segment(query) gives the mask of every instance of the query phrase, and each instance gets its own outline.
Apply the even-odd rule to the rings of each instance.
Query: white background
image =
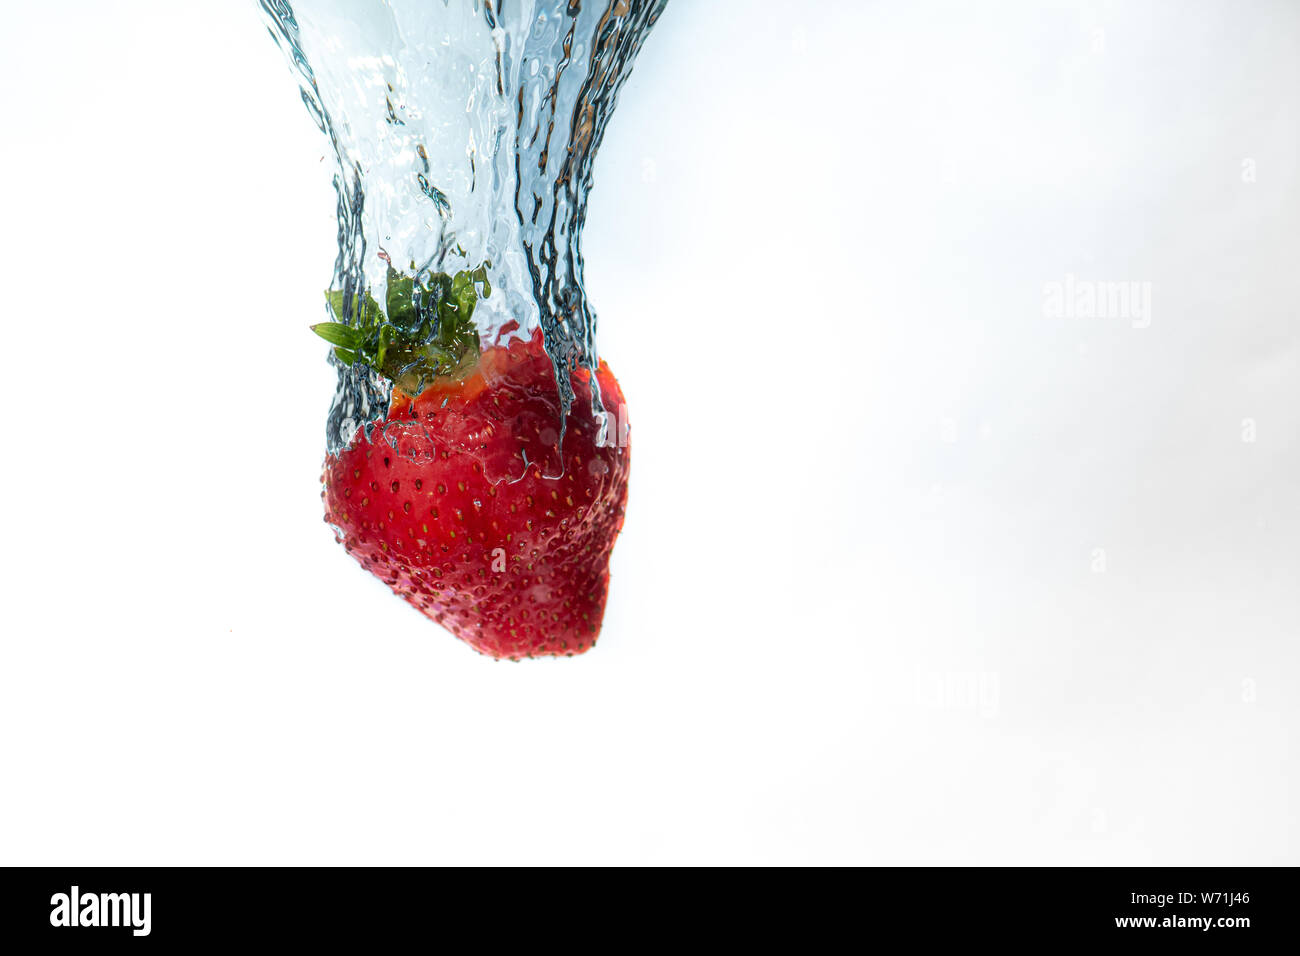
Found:
[[[33,864],[470,862],[1299,863],[1300,575],[1300,239],[1300,7],[1291,2],[717,4],[674,0],[643,51],[599,158],[585,251],[602,346],[630,400],[634,445],[631,500],[600,646],[582,659],[508,664],[481,659],[387,593],[332,542],[316,494],[332,375],[308,331],[334,259],[334,203],[324,145],[252,3],[5,3],[0,45],[4,298],[3,611],[0,677],[0,862]],[[1065,278],[1152,283],[1151,323],[1045,316],[1044,285]]]

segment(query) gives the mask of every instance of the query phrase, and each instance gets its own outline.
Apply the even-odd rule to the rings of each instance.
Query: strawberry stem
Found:
[[[417,396],[437,378],[460,378],[477,365],[480,342],[472,317],[479,296],[489,297],[491,290],[486,264],[451,275],[436,272],[424,284],[389,267],[385,309],[367,291],[345,304],[343,291],[327,291],[326,298],[337,321],[312,325],[311,330],[334,347],[334,356],[345,365],[363,364],[375,370],[412,397]]]

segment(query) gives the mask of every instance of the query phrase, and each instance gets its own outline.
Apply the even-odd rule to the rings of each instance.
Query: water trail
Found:
[[[297,0],[259,0],[272,34],[297,72],[305,106],[332,145],[338,201],[338,253],[330,286],[344,306],[343,323],[354,324],[365,292],[384,303],[389,266],[422,278],[486,267],[492,293],[478,301],[473,318],[484,347],[541,331],[556,373],[561,428],[573,400],[568,369],[597,367],[596,318],[584,292],[581,241],[594,160],[622,83],[667,0]],[[361,365],[347,365],[332,356],[340,377],[327,428],[328,451],[337,453],[361,427],[383,416],[392,393],[389,381]]]

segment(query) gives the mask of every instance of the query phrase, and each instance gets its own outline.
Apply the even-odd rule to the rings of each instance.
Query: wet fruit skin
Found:
[[[344,452],[326,459],[323,478],[326,518],[349,553],[409,603],[484,655],[509,659],[580,654],[593,647],[600,632],[609,582],[608,563],[627,506],[628,445],[607,433],[602,442],[599,422],[591,410],[591,375],[584,369],[571,374],[574,400],[563,438],[563,469],[555,426],[559,419],[551,363],[538,339],[484,351],[477,370],[461,382],[435,384],[413,400],[396,391],[387,418],[367,435],[363,429]],[[604,408],[616,416],[624,397],[609,367],[602,361],[596,376]]]

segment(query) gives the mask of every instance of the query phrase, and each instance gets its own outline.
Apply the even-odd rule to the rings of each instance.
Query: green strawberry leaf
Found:
[[[461,378],[476,366],[480,344],[472,319],[479,298],[492,294],[487,272],[490,262],[452,275],[436,272],[423,281],[389,267],[384,309],[367,291],[346,303],[343,291],[327,291],[326,298],[336,321],[319,323],[310,328],[333,346],[336,359],[346,365],[363,364],[379,372],[413,397],[438,378]]]
[[[310,326],[311,330],[326,341],[336,346],[352,350],[359,348],[363,341],[361,331],[347,325],[331,322],[326,322]]]

